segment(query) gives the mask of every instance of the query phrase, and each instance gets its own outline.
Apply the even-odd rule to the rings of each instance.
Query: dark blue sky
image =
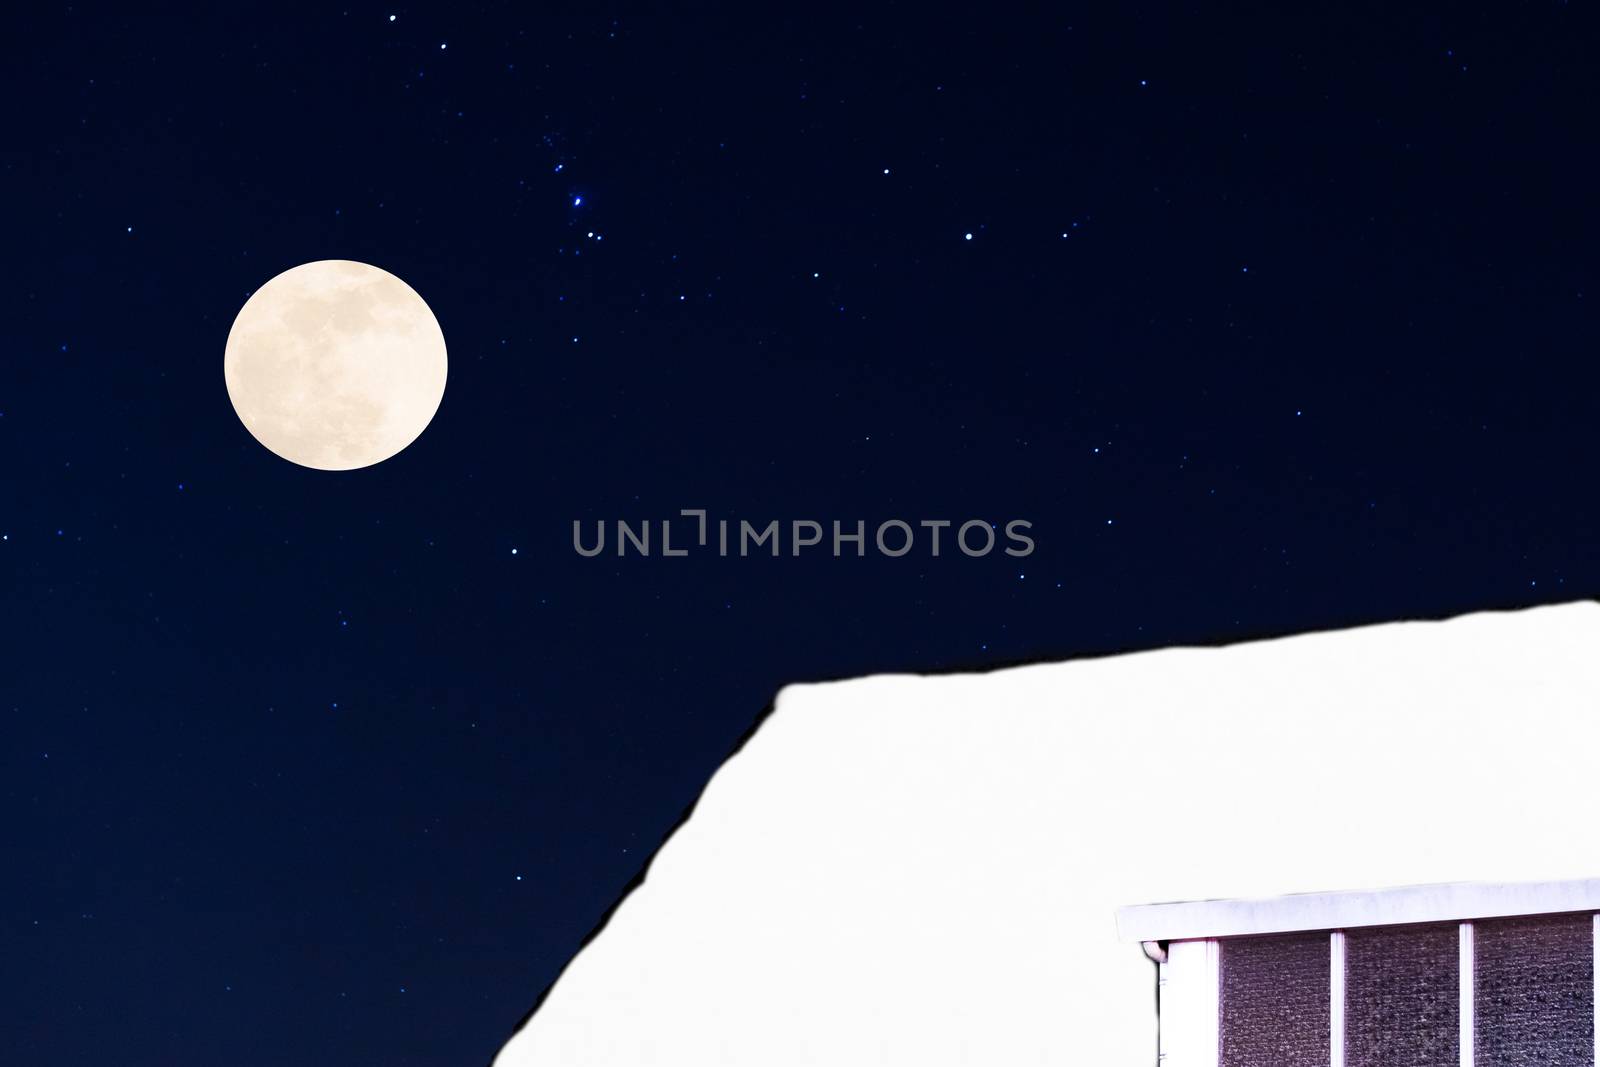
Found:
[[[549,18],[512,7],[354,7],[305,16],[266,6],[153,20],[59,8],[14,16],[5,35],[0,395],[0,870],[0,1061],[45,1064],[485,1063],[785,682],[885,670],[939,670],[1591,596],[1600,585],[1596,499],[1595,16],[1554,2],[1418,13],[1365,9],[1214,13],[1119,4],[1024,19],[933,20],[926,7],[780,20]],[[400,275],[430,303],[450,344],[450,383],[434,425],[398,458],[335,475],[285,464],[247,436],[222,387],[222,344],[243,300],[275,273],[320,258],[363,259]],[[695,506],[736,521],[1031,520],[1033,556],[579,558],[571,521],[661,519]]]

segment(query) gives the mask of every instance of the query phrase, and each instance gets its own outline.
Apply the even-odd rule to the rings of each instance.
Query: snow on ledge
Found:
[[[1364,927],[1526,916],[1600,910],[1600,878],[1564,881],[1509,883],[1460,883],[1321,893],[1293,894],[1264,899],[1232,899],[1125,906],[1117,912],[1118,931],[1122,941],[1163,941],[1305,931],[1338,930]]]

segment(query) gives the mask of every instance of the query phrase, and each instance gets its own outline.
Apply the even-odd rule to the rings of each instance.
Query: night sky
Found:
[[[354,6],[301,17],[267,5],[157,20],[58,8],[10,17],[1,67],[5,285],[0,288],[0,1063],[482,1065],[497,1050],[786,682],[886,671],[937,671],[1579,598],[1600,590],[1597,410],[1596,16],[1576,6],[1534,1],[1426,17],[1389,10],[1209,12],[1109,4],[1019,21],[985,9],[937,19],[928,6],[770,21],[540,16],[520,8]],[[396,459],[332,474],[293,466],[256,444],[234,414],[222,381],[222,349],[235,313],[256,287],[297,263],[361,259],[405,278],[437,314],[450,349],[449,387],[431,428]],[[686,507],[735,521],[1029,520],[1033,555],[781,556],[579,557],[571,523],[674,518]]]

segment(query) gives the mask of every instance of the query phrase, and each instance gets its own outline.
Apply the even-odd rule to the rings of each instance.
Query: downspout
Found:
[[[1144,953],[1155,965],[1156,1062],[1158,1066],[1165,1061],[1164,1020],[1162,1009],[1165,978],[1165,966],[1168,961],[1167,943],[1159,941],[1142,941],[1141,946]]]

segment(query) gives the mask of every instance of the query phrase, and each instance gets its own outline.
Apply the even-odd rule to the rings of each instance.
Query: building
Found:
[[[1140,943],[1158,968],[1159,1063],[1170,1067],[1594,1067],[1600,1023],[1594,994],[1600,914],[1600,879],[1512,884],[1471,883],[1125,907],[1117,913],[1120,938]]]
[[[1201,1033],[1198,1064],[1221,1063],[1223,1010],[1258,1009],[1257,1047],[1230,1025],[1229,1063],[1333,1063],[1333,930],[1343,933],[1343,1061],[1399,1067],[1460,1061],[1459,922],[1474,922],[1479,969],[1501,959],[1509,929],[1557,939],[1544,929],[1495,924],[1525,915],[1593,914],[1600,901],[1547,888],[1600,875],[1593,760],[1600,735],[1600,604],[1585,602],[1430,622],[1410,621],[1210,647],[1179,647],[950,676],[888,675],[785,687],[769,715],[709,782],[693,809],[549,991],[528,990],[531,1013],[496,1056],[497,1067],[857,1067],[1151,1067],[1162,1027],[1172,1067]],[[1591,1063],[1592,1029],[1569,1025],[1591,1000],[1587,967],[1574,988],[1527,979],[1528,997],[1581,987],[1553,1034],[1571,1042],[1542,1057],[1500,1057],[1500,1001],[1489,1011],[1475,999],[1497,989],[1486,968],[1468,1000],[1475,1063]],[[1185,1047],[1181,1019],[1157,1014],[1153,968],[1136,943],[1169,952],[1167,1008],[1184,987],[1184,967],[1212,941],[1214,980]],[[1507,886],[1487,903],[1433,890],[1360,895],[1367,912],[1312,911],[1304,888],[1470,883]],[[1275,1002],[1238,985],[1254,947],[1269,986],[1298,965],[1304,1002]],[[1124,912],[1124,942],[1116,919],[1123,904],[1210,897],[1269,901],[1259,906],[1196,905]],[[1360,998],[1378,982],[1385,994],[1415,971],[1428,980],[1391,1007]],[[1210,920],[1239,910],[1262,912],[1257,926],[1220,926]],[[1398,907],[1431,892],[1429,910]]]

